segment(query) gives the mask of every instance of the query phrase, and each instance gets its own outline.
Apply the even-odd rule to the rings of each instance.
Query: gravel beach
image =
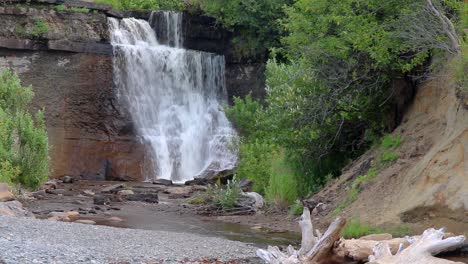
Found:
[[[194,263],[204,259],[206,263],[212,263],[216,259],[224,261],[255,258],[255,247],[239,242],[232,241],[221,238],[204,236],[195,234],[159,231],[139,230],[59,222],[26,218],[20,218],[4,216],[0,216],[0,263],[66,263]]]

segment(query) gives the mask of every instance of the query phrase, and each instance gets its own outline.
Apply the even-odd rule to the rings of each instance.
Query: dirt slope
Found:
[[[449,75],[440,73],[424,83],[418,89],[414,101],[407,111],[402,123],[392,134],[401,136],[404,142],[394,151],[400,155],[397,160],[381,169],[373,180],[360,185],[362,191],[355,202],[345,208],[341,213],[345,216],[359,218],[362,222],[374,225],[409,225],[415,233],[429,226],[445,226],[452,232],[468,234],[468,103],[456,95],[456,91]],[[330,205],[323,214],[329,219],[337,215],[333,211],[338,205],[347,199],[351,184],[356,177],[365,174],[381,153],[377,146],[345,169],[343,175],[312,198]]]

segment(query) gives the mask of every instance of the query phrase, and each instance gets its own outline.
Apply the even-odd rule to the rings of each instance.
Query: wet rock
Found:
[[[211,183],[215,183],[212,181],[207,179],[199,178],[195,178],[195,179],[188,181],[185,182],[185,185],[191,186],[198,185],[207,185]]]
[[[57,182],[54,180],[50,181],[48,181],[43,184],[41,188],[41,189],[46,191],[49,190],[57,189]]]
[[[49,189],[51,190],[46,190],[46,193],[57,195],[62,195],[66,193],[66,190],[64,189]]]
[[[50,212],[48,215],[48,220],[54,221],[69,222],[73,221],[74,220],[78,217],[80,213],[77,211],[68,211],[66,212]]]
[[[153,184],[168,186],[173,185],[173,182],[171,180],[163,179],[158,179],[154,181],[153,180]]]
[[[73,177],[69,176],[65,176],[62,178],[62,182],[66,184],[70,184],[74,182],[75,180]]]
[[[188,194],[193,192],[193,191],[192,187],[186,186],[184,187],[169,187],[163,190],[163,193],[168,194]]]
[[[262,196],[259,194],[255,192],[247,192],[243,194],[243,197],[246,197],[250,199],[251,207],[256,211],[264,207],[264,200]]]
[[[95,225],[96,223],[96,222],[92,220],[80,219],[78,220],[77,220],[73,223],[77,223],[91,225]]]
[[[97,205],[102,205],[109,204],[110,202],[110,198],[106,196],[102,195],[97,195],[93,197],[93,203]]]
[[[38,190],[40,191],[33,192],[32,195],[34,198],[39,199],[44,199],[46,196],[46,191],[44,190]]]
[[[117,184],[113,185],[106,187],[101,190],[102,193],[116,193],[121,190],[125,189],[125,185],[123,184]]]
[[[170,194],[168,195],[168,199],[181,199],[190,198],[191,196],[190,194],[186,194],[182,193],[180,194]]]
[[[137,194],[129,195],[125,198],[129,201],[137,201],[149,203],[158,203],[159,201],[158,194],[156,193],[135,193]]]
[[[30,211],[26,210],[20,202],[16,200],[12,201],[4,202],[0,202],[0,215],[14,216],[23,217],[34,217],[34,216]]]

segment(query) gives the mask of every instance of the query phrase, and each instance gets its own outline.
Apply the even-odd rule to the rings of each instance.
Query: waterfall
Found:
[[[222,109],[227,97],[224,76],[225,61],[223,56],[202,52],[182,49],[182,13],[159,11],[152,13],[150,23],[159,30],[154,30],[147,21],[130,18],[120,20],[109,17],[109,25],[111,33],[111,42],[114,48],[114,82],[117,87],[119,101],[127,107],[139,135],[150,148],[154,162],[154,175],[148,175],[147,180],[158,178],[171,180],[175,182],[182,182],[217,171],[231,170],[237,162],[237,154],[231,144],[238,138]]]

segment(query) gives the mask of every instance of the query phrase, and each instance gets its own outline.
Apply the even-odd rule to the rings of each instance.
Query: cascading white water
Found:
[[[173,12],[152,13],[151,22],[155,27],[159,20],[165,29],[168,47],[159,43],[155,33],[147,21],[130,18],[119,20],[109,17],[109,24],[111,32],[111,41],[114,48],[114,81],[118,89],[120,101],[127,106],[140,136],[152,147],[154,162],[154,175],[148,175],[148,181],[156,178],[169,179],[175,182],[183,182],[211,171],[220,171],[232,169],[237,161],[237,155],[231,146],[237,136],[222,110],[222,105],[226,100],[224,73],[225,57],[209,53],[182,49],[181,14]]]

